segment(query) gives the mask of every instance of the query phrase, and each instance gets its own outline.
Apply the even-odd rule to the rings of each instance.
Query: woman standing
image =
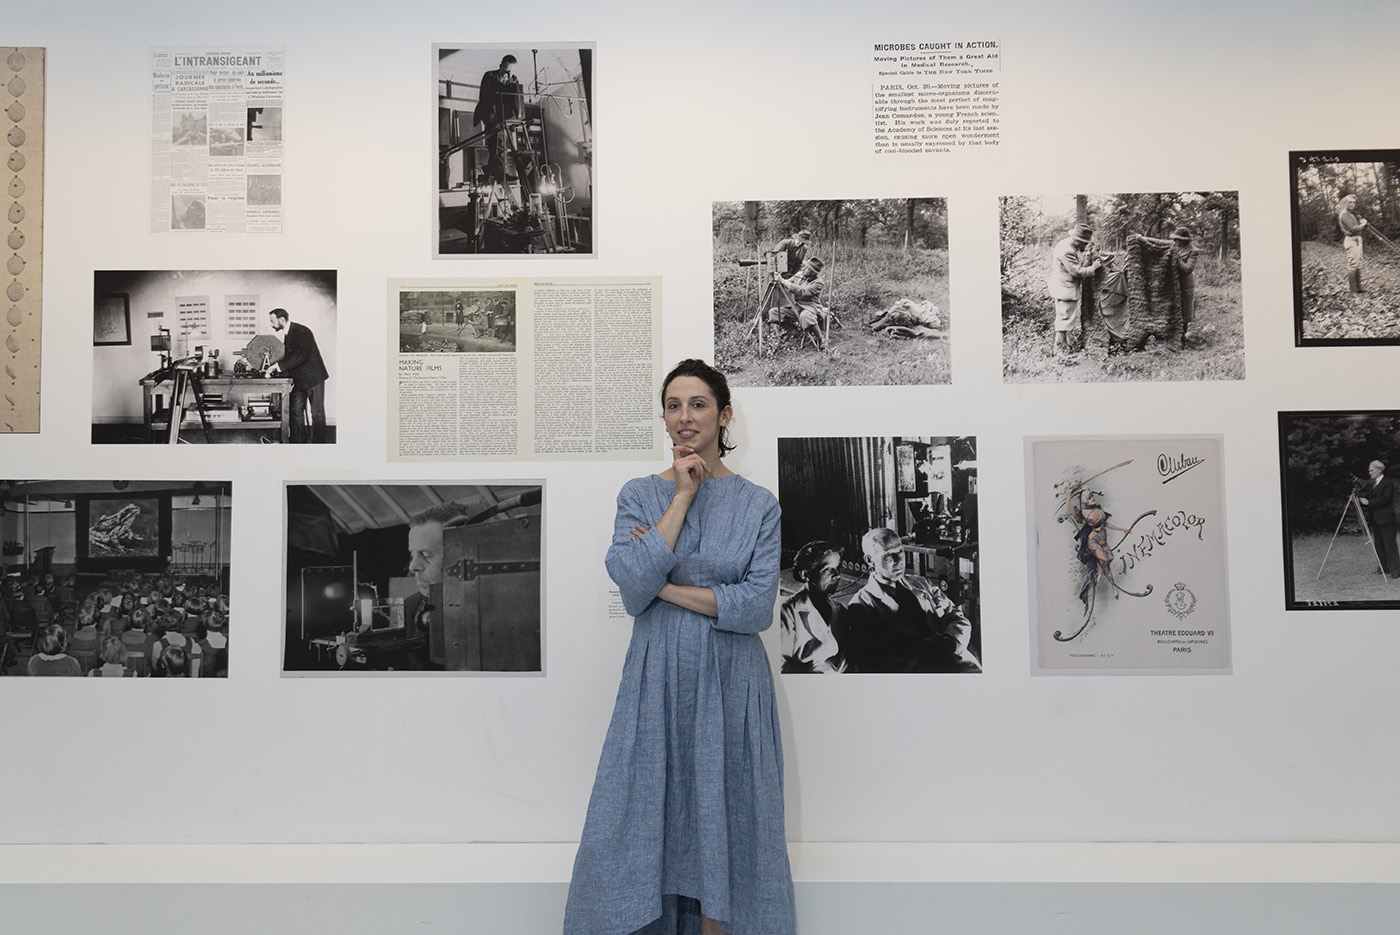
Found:
[[[720,459],[731,447],[725,430],[733,415],[725,376],[699,360],[684,360],[666,377],[661,394],[665,427],[674,444],[672,466],[662,474],[633,479],[622,488],[606,566],[635,622],[612,720],[607,733],[571,883],[564,926],[567,935],[612,935],[696,932],[742,935],[789,935],[796,930],[783,813],[782,752],[771,670],[758,633],[771,626],[779,575],[779,505],[771,493],[729,470]]]

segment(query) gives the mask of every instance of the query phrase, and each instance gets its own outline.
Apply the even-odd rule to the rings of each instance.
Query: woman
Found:
[[[842,673],[848,667],[830,627],[839,610],[832,597],[840,583],[841,547],[832,541],[815,541],[804,544],[793,560],[793,576],[803,586],[783,603],[780,609],[784,661],[782,671],[786,673]]]
[[[733,415],[724,376],[699,360],[685,360],[664,380],[661,396],[666,429],[673,442],[673,464],[666,472],[631,480],[620,492],[614,534],[605,564],[635,622],[612,721],[609,726],[571,883],[564,927],[567,935],[616,935],[692,931],[699,916],[705,934],[789,935],[796,929],[783,816],[782,753],[771,671],[758,633],[771,625],[778,581],[780,509],[772,494],[730,471],[720,459],[731,447],[725,430]]]

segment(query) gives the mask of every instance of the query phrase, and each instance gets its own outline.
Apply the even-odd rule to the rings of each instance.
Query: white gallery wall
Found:
[[[1400,348],[1294,348],[1289,233],[1288,150],[1395,147],[1400,5],[1375,2],[868,4],[425,3],[293,4],[252,0],[234,5],[51,3],[7,10],[0,43],[48,47],[42,433],[0,438],[0,473],[9,478],[232,479],[231,675],[227,681],[0,679],[6,722],[0,777],[0,843],[577,842],[630,628],[605,618],[609,586],[602,564],[618,487],[662,463],[386,463],[386,281],[391,278],[660,275],[665,363],[711,352],[711,205],[714,200],[947,197],[953,382],[948,386],[745,389],[737,395],[733,468],[774,489],[778,436],[976,435],[979,445],[983,675],[777,677],[787,768],[788,836],[795,841],[1397,841],[1394,777],[1400,772],[1400,615],[1393,611],[1284,612],[1277,411],[1400,408]],[[498,481],[545,479],[545,671],[542,677],[281,679],[283,482]],[[1219,677],[1030,677],[1023,440],[1026,435],[1221,433],[1234,674]],[[1002,385],[998,195],[1239,190],[1247,379],[1229,384]],[[338,440],[334,446],[93,446],[92,272],[94,269],[338,269],[334,370]],[[431,260],[437,172],[432,42],[596,42],[596,260],[533,257]],[[285,233],[278,235],[149,234],[150,46],[190,44],[286,46]],[[1002,144],[991,152],[937,156],[872,156],[872,44],[995,38],[1002,48]]]

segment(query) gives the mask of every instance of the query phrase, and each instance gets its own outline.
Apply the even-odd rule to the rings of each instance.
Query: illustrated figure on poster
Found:
[[[483,125],[488,153],[488,160],[484,168],[485,174],[493,180],[504,185],[507,181],[503,156],[507,148],[507,120],[518,115],[520,100],[520,84],[511,72],[518,59],[513,55],[507,54],[502,59],[498,67],[483,74],[480,84],[480,96],[473,114],[473,125]]]
[[[1103,492],[1088,488],[1090,482],[1112,471],[1133,463],[1129,459],[1081,481],[1068,479],[1054,485],[1058,502],[1056,523],[1068,522],[1073,526],[1077,561],[1082,567],[1078,596],[1083,606],[1083,621],[1076,631],[1066,636],[1062,630],[1054,630],[1053,638],[1065,643],[1080,636],[1093,620],[1100,580],[1106,579],[1111,586],[1115,600],[1121,596],[1146,597],[1152,593],[1154,587],[1150,583],[1140,592],[1131,591],[1121,586],[1114,577],[1112,566],[1115,550],[1140,521],[1156,514],[1156,510],[1144,511],[1126,527],[1109,524],[1110,514],[1099,499]],[[1121,533],[1121,537],[1111,545],[1109,541],[1109,532]]]
[[[846,671],[847,665],[831,627],[840,609],[832,597],[840,583],[841,546],[829,541],[814,541],[801,546],[793,561],[793,576],[803,585],[797,592],[785,599],[780,608],[784,659],[782,673],[837,673]]]
[[[307,326],[291,321],[289,312],[283,308],[273,308],[268,315],[273,330],[283,336],[284,352],[282,359],[270,367],[270,372],[282,372],[292,379],[292,387],[288,400],[290,419],[291,439],[292,443],[323,442],[326,428],[325,397],[325,383],[329,375],[318,347],[314,334]],[[308,413],[311,429],[308,435]]]
[[[906,574],[905,544],[896,532],[884,527],[874,527],[862,537],[863,554],[870,570],[868,579],[833,622],[833,631],[851,672],[981,672],[981,664],[970,648],[972,625],[940,587],[921,576]]]
[[[1380,571],[1389,577],[1400,577],[1400,550],[1397,546],[1397,518],[1400,514],[1400,485],[1386,476],[1384,463],[1375,459],[1368,466],[1369,481],[1359,493],[1359,501],[1364,508],[1371,525]]]
[[[811,255],[805,259],[796,274],[785,280],[775,274],[774,284],[790,298],[791,302],[773,306],[768,309],[767,316],[773,337],[773,347],[777,347],[783,324],[796,326],[804,335],[808,335],[821,350],[828,348],[826,332],[830,309],[820,301],[825,287],[821,275],[824,264],[820,258]]]
[[[799,271],[810,249],[813,234],[807,229],[802,229],[795,234],[778,242],[772,252],[777,255],[777,270],[782,279],[788,279]]]
[[[565,935],[636,932],[739,933],[746,935],[794,935],[796,920],[784,825],[782,748],[772,673],[759,633],[772,625],[779,581],[780,507],[775,496],[724,465],[732,410],[726,377],[700,360],[685,360],[666,377],[661,393],[665,428],[674,445],[671,468],[629,481],[621,491],[606,567],[635,623],[573,870],[563,929]]]
[[[1346,193],[1339,201],[1337,211],[1338,226],[1342,235],[1342,243],[1347,262],[1349,286],[1350,293],[1363,293],[1362,275],[1364,247],[1361,233],[1368,225],[1367,219],[1360,218],[1354,213],[1357,200],[1355,193]]]
[[[1083,283],[1097,272],[1103,264],[1092,256],[1089,245],[1095,231],[1086,225],[1076,225],[1053,248],[1046,285],[1048,291],[1054,302],[1054,352],[1059,355],[1079,350],[1082,345],[1081,303]]]

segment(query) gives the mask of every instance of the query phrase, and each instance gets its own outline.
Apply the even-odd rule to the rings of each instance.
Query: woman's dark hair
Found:
[[[693,377],[701,379],[706,383],[715,399],[718,411],[731,405],[731,395],[725,375],[703,361],[696,359],[684,359],[664,378],[660,394],[663,412],[665,408],[666,391],[672,381],[680,377]],[[735,448],[729,441],[727,426],[721,426],[718,439],[719,452],[721,457]]]
[[[802,582],[809,582],[812,571],[825,561],[827,555],[835,553],[839,558],[843,550],[840,545],[832,541],[818,540],[806,544],[800,548],[793,560],[793,574],[795,579]]]
[[[63,653],[67,643],[67,633],[61,624],[49,624],[43,629],[36,642],[35,648],[36,652],[46,655],[58,655]]]
[[[181,646],[172,645],[165,648],[158,662],[158,673],[168,677],[186,676],[189,668],[188,654]]]

